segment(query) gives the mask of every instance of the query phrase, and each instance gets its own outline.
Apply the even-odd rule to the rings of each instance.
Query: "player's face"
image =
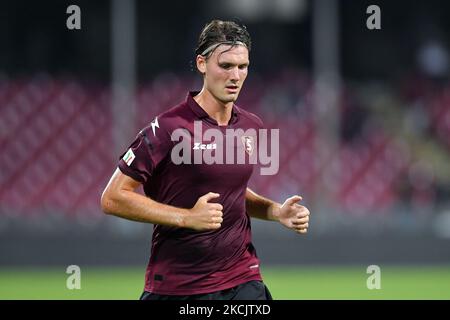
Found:
[[[248,49],[244,46],[240,45],[235,46],[230,50],[231,45],[220,45],[213,53],[210,58],[205,61],[203,66],[204,70],[204,87],[218,100],[225,104],[227,103],[236,101],[248,73],[249,59]]]

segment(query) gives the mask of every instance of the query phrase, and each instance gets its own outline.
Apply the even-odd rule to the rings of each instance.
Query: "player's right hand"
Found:
[[[208,202],[221,196],[217,193],[210,192],[200,197],[199,197],[194,207],[188,210],[188,214],[185,215],[185,227],[199,231],[212,230],[219,229],[223,220],[223,206],[218,203],[214,203]]]

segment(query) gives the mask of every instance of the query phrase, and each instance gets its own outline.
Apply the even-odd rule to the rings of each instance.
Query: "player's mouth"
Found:
[[[237,93],[239,88],[237,85],[228,85],[227,87],[226,85],[226,90],[230,93]]]

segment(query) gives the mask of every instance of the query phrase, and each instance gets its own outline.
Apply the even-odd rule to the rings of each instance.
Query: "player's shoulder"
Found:
[[[261,118],[255,114],[249,111],[248,111],[243,108],[238,106],[239,105],[235,105],[235,107],[237,110],[240,116],[247,121],[248,121],[254,125],[259,128],[263,128],[264,126],[264,124]]]
[[[185,103],[180,103],[155,116],[150,122],[150,123],[141,130],[141,133],[145,133],[152,132],[154,136],[154,134],[158,129],[162,131],[166,134],[170,134],[173,130],[183,125],[183,123],[189,121],[188,117],[189,113]]]

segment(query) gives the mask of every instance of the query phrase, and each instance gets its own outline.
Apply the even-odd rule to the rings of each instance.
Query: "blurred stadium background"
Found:
[[[300,193],[312,213],[308,236],[298,236],[273,223],[253,221],[253,234],[264,276],[276,299],[450,299],[450,4],[445,1],[376,1],[300,0],[162,1],[37,1],[1,1],[0,27],[0,299],[137,299],[142,291],[144,272],[150,249],[151,225],[128,222],[100,213],[99,199],[120,155],[138,131],[162,111],[184,99],[187,91],[201,88],[201,80],[192,70],[193,52],[200,29],[212,18],[239,19],[248,26],[253,42],[250,73],[238,103],[261,116],[268,128],[280,128],[280,170],[276,176],[252,176],[251,185],[255,191],[279,201],[294,193]],[[78,264],[82,271],[81,290],[66,289],[66,267]],[[71,3],[81,7],[81,30],[66,29],[66,9]],[[366,29],[367,9],[372,3],[381,7],[381,30]],[[381,269],[381,290],[367,290],[367,266],[378,265]]]

